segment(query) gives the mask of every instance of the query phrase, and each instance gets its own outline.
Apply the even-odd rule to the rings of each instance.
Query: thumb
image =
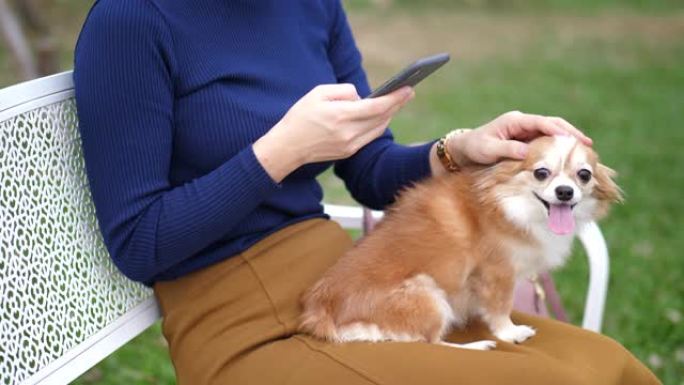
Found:
[[[316,91],[323,99],[332,101],[335,100],[345,100],[354,101],[360,99],[360,98],[354,85],[347,83],[341,84],[334,84],[320,85],[315,88]]]
[[[525,159],[528,151],[528,144],[519,141],[513,140],[500,140],[492,143],[493,150],[495,155],[497,159],[502,158],[518,159],[520,160]]]

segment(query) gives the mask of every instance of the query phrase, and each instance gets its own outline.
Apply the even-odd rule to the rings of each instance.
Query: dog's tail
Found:
[[[332,303],[325,280],[321,280],[303,294],[301,301],[303,308],[303,312],[300,319],[300,324],[298,330],[324,340],[333,341],[339,341],[336,325],[332,316]]]

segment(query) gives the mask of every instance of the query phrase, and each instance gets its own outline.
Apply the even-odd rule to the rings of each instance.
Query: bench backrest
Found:
[[[71,73],[64,73],[0,90],[0,384],[67,383],[122,344],[146,328],[159,317],[152,291],[123,277],[113,265],[101,238],[87,181],[81,149]]]

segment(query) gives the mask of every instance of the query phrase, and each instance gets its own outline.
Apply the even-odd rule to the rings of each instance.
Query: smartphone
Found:
[[[367,98],[372,98],[385,95],[405,86],[414,86],[449,61],[451,57],[446,53],[442,53],[420,59],[406,67],[400,72],[377,88]]]

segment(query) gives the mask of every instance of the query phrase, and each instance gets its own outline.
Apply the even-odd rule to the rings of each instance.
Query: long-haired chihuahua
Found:
[[[451,327],[463,326],[471,317],[480,317],[498,340],[519,343],[533,336],[536,330],[526,325],[515,325],[510,319],[515,281],[561,266],[569,255],[574,234],[585,224],[605,216],[611,203],[622,200],[621,190],[613,181],[614,172],[600,163],[596,152],[569,136],[540,137],[529,144],[528,155],[524,161],[506,160],[489,167],[473,167],[446,176],[429,178],[403,191],[378,226],[337,261],[302,297],[303,310],[300,330],[322,339],[337,342],[360,341],[421,341],[464,348],[485,350],[495,347],[495,341],[478,341],[466,344],[452,344],[442,340]]]

